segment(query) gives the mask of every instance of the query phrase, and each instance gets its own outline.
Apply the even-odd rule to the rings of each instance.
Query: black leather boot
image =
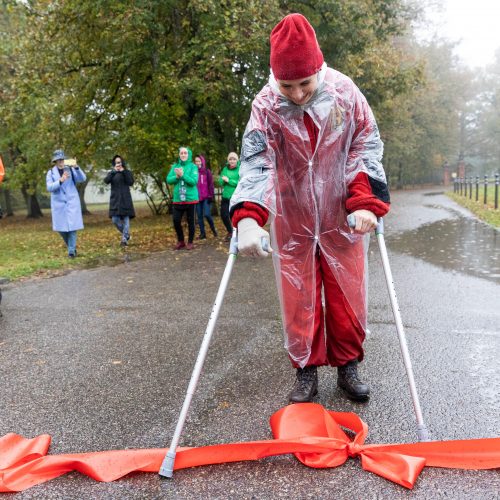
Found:
[[[338,368],[338,374],[337,385],[346,393],[347,397],[355,401],[365,402],[369,399],[370,390],[367,384],[364,384],[358,377],[357,369],[358,361],[354,360],[349,362],[345,365]]]
[[[304,369],[298,368],[296,372],[296,382],[289,396],[289,402],[299,403],[310,402],[312,399],[318,392],[318,387],[317,366],[306,366]]]

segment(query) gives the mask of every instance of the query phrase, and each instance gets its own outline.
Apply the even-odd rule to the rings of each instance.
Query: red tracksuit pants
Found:
[[[314,330],[311,348],[311,353],[306,366],[320,366],[324,365],[341,366],[355,359],[359,361],[363,360],[364,353],[362,345],[365,338],[365,333],[343,293],[318,246],[315,258],[314,272],[316,276],[315,282],[316,286],[316,292],[314,319]],[[285,310],[289,307],[297,307],[296,303],[289,302],[287,290],[283,290],[282,298]],[[287,324],[287,333],[291,338],[301,332],[292,332],[293,325]],[[325,307],[323,311],[321,292],[323,286],[324,291]],[[295,369],[299,366],[294,360],[290,358]]]

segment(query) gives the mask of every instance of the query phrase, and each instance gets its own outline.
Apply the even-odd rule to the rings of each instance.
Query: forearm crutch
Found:
[[[238,251],[237,230],[234,228],[229,250],[229,255],[223,275],[210,316],[208,323],[198,355],[191,377],[185,398],[170,446],[162,463],[159,471],[159,475],[166,478],[172,478],[173,474],[176,451],[191,402],[193,396],[195,391],[208,350],[209,345],[224,297]],[[269,247],[267,239],[262,238],[262,248],[267,251]]]
[[[383,218],[379,218],[375,232],[380,252],[389,295],[401,349],[403,360],[406,370],[417,423],[417,435],[419,441],[429,441],[429,436],[427,428],[424,422],[414,377],[413,370],[408,348],[395,289],[394,282],[390,266],[384,236],[384,225]],[[354,228],[356,225],[355,215],[351,214],[347,218],[349,227]]]

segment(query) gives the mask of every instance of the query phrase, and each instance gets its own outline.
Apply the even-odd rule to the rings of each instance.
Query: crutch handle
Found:
[[[269,253],[269,242],[267,238],[263,237],[261,239],[261,245],[263,250]]]
[[[229,253],[232,254],[236,255],[238,252],[238,243],[237,232],[235,231],[234,230],[230,244]],[[270,250],[268,238],[262,237],[261,240],[261,244],[262,248],[264,251],[269,253]]]
[[[381,217],[377,219],[377,226],[375,230],[376,234],[384,234],[384,229],[383,218]],[[349,214],[347,217],[347,222],[349,227],[351,228],[355,228],[356,226],[356,219],[354,215],[355,214]]]

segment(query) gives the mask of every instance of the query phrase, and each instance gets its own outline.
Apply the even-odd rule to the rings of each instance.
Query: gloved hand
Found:
[[[255,219],[248,217],[240,220],[238,224],[238,251],[241,255],[266,257],[272,250],[269,245],[270,238],[269,233],[260,227]],[[267,239],[269,252],[262,249],[262,238]]]
[[[363,209],[359,209],[351,213],[355,216],[356,224],[355,228],[351,228],[351,233],[355,232],[362,233],[366,233],[375,230],[377,226],[377,219],[374,213],[368,210]]]

